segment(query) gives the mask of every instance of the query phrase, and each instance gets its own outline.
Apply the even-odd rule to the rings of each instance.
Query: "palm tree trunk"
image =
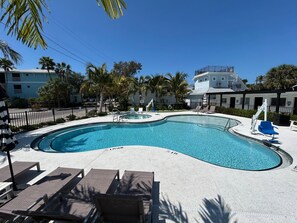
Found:
[[[101,113],[102,112],[103,102],[103,93],[101,90],[100,95],[99,111]]]

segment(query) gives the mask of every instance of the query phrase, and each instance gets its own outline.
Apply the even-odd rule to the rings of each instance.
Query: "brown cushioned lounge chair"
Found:
[[[56,195],[61,192],[67,189],[76,180],[79,175],[84,175],[83,169],[65,168],[59,167],[33,185],[27,188],[22,191],[13,199],[7,202],[7,203],[0,207],[0,216],[4,218],[12,219],[17,216],[13,211],[18,210],[22,210],[24,211],[29,209],[32,210],[37,210],[43,207],[45,202],[41,201],[45,194],[46,194],[49,201]]]
[[[54,203],[46,207],[41,210],[35,211],[15,211],[15,213],[31,217],[35,220],[59,220],[77,222],[87,222],[94,214],[95,210],[94,206],[92,202],[93,198],[96,194],[104,193],[114,193],[114,192],[118,185],[119,177],[119,170],[91,169],[87,175],[71,190],[69,194],[68,194],[59,201],[51,202]]]
[[[151,222],[152,197],[154,178],[154,172],[129,171],[125,171],[120,181],[120,185],[118,189],[115,194],[111,195],[107,194],[106,195],[100,194],[95,196],[95,204],[99,214],[100,214],[100,221],[103,222],[127,223],[140,222]]]
[[[37,171],[40,171],[40,166],[39,162],[30,162],[16,161],[12,164],[13,168],[13,172],[15,177],[16,178],[24,174],[26,174],[26,172],[36,166],[37,167]],[[9,166],[5,166],[0,169],[0,182],[4,182],[11,181],[11,175],[10,171]]]

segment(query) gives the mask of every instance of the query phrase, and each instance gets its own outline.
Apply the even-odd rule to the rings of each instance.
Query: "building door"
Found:
[[[295,97],[294,101],[293,114],[296,115],[297,115],[297,98]]]
[[[235,100],[236,98],[235,97],[231,97],[230,100],[230,108],[235,108]]]
[[[259,106],[261,106],[263,103],[263,98],[261,97],[255,97],[254,106],[254,110],[257,110]]]

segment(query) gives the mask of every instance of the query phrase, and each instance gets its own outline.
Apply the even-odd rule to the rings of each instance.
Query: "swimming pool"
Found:
[[[281,164],[281,159],[279,155],[264,145],[230,133],[227,129],[238,124],[235,120],[211,116],[183,115],[185,116],[173,116],[161,121],[150,123],[135,124],[119,123],[104,123],[73,127],[57,131],[43,137],[38,144],[39,149],[48,152],[78,152],[132,145],[141,145],[159,147],[176,151],[216,165],[237,169],[246,170],[263,170],[273,168]]]
[[[151,115],[143,114],[132,113],[130,114],[121,115],[121,118],[126,119],[145,119],[153,117]]]

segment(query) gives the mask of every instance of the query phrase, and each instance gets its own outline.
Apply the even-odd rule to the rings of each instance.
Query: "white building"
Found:
[[[201,105],[204,94],[223,92],[230,92],[243,91],[247,89],[247,88],[238,75],[234,72],[234,67],[230,66],[209,66],[195,71],[195,75],[193,79],[194,81],[194,90],[189,94],[187,98],[190,99],[191,104]]]

